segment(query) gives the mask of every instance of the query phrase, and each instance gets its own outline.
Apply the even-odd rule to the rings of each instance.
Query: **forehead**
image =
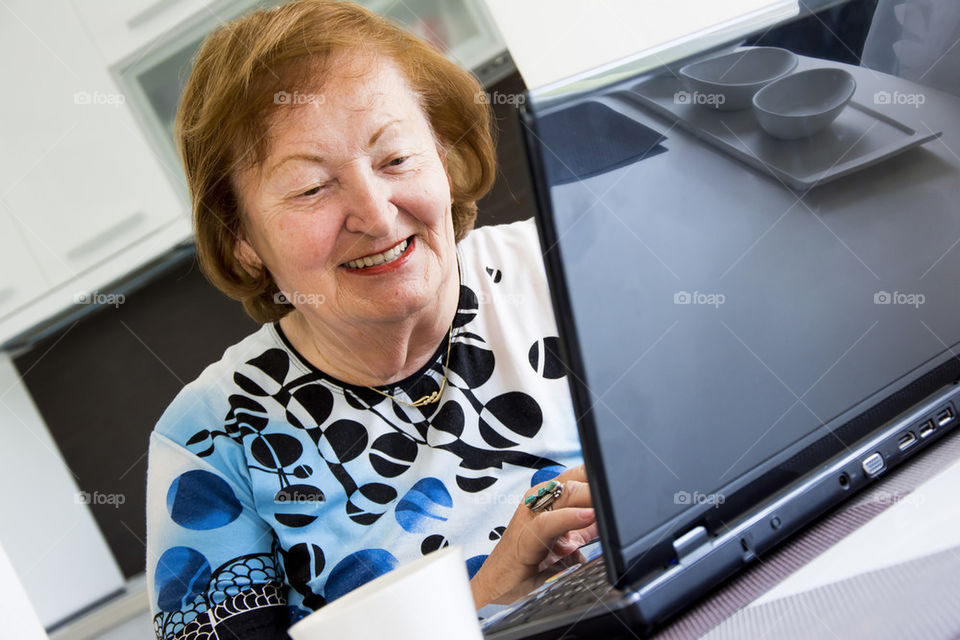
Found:
[[[392,120],[401,120],[406,130],[417,131],[429,128],[418,97],[395,62],[387,57],[368,54],[343,52],[330,57],[324,66],[322,83],[315,88],[278,92],[274,99],[278,106],[268,120],[269,142],[268,157],[292,143],[304,142],[308,135],[313,143],[348,144],[365,143],[373,130]]]

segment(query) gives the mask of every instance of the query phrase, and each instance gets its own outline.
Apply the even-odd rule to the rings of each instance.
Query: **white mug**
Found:
[[[297,622],[287,632],[295,640],[328,640],[332,638],[347,638],[359,640],[483,640],[480,629],[461,547],[451,546],[436,551],[387,573],[357,588]]]

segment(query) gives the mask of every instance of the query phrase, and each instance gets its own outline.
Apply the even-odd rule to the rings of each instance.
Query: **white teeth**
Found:
[[[405,240],[391,249],[384,252],[345,263],[346,267],[357,269],[375,266],[382,264],[391,262],[399,257],[406,249],[409,241]]]

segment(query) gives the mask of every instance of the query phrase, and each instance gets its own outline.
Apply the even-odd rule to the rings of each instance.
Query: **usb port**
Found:
[[[921,426],[918,432],[920,438],[927,438],[934,432],[935,428],[932,420],[928,420]]]
[[[917,440],[916,436],[912,432],[908,432],[900,437],[898,444],[899,448],[901,451],[905,450],[914,444]]]
[[[952,408],[948,406],[936,415],[936,419],[938,426],[943,426],[953,421],[954,415]]]

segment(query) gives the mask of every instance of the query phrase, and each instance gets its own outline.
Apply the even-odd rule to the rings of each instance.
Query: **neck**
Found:
[[[422,312],[395,322],[381,322],[365,324],[335,324],[326,319],[294,310],[279,321],[281,328],[302,357],[324,372],[347,383],[362,386],[383,386],[399,381],[415,373],[429,362],[440,344],[445,340],[456,313],[459,296],[459,278],[451,278],[438,296],[437,303],[426,308]]]

